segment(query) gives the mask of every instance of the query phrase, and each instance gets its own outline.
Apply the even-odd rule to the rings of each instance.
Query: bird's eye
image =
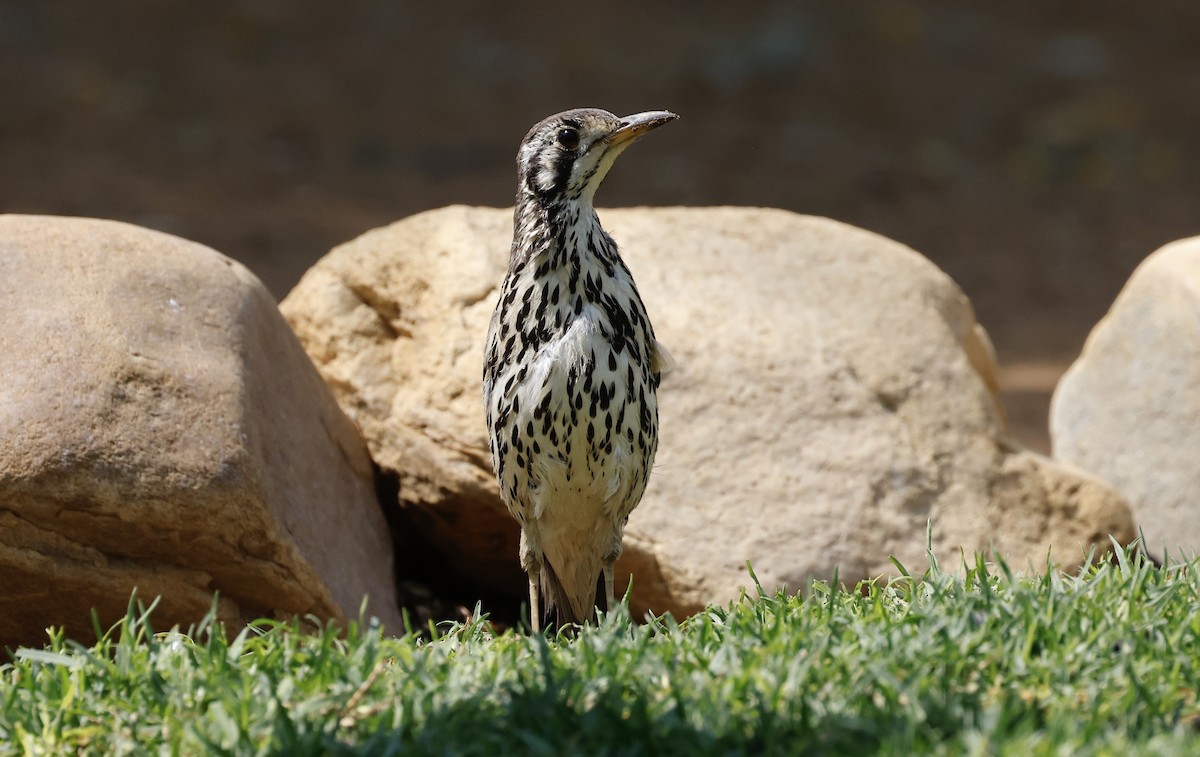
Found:
[[[579,145],[580,139],[578,131],[573,128],[561,128],[557,134],[557,140],[560,145],[567,149],[574,149]]]

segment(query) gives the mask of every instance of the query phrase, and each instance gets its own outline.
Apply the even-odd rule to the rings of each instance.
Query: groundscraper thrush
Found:
[[[485,352],[484,394],[491,455],[503,502],[521,525],[520,562],[528,575],[531,628],[540,631],[543,609],[560,624],[584,622],[592,617],[600,574],[608,608],[614,601],[613,564],[621,552],[624,524],[643,496],[658,444],[657,388],[670,357],[657,343],[644,304],[612,238],[602,229],[593,204],[594,194],[619,154],[642,135],[676,118],[671,112],[653,111],[622,118],[600,109],[577,109],[551,116],[533,127],[519,147],[513,238],[508,269],[489,330]]]

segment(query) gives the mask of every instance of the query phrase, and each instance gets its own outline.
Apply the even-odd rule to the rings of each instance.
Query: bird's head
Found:
[[[652,111],[621,117],[600,109],[576,109],[550,116],[533,127],[523,141],[518,153],[519,195],[526,194],[547,202],[559,200],[591,202],[595,192],[619,154],[647,132],[677,118],[675,114],[665,111]]]

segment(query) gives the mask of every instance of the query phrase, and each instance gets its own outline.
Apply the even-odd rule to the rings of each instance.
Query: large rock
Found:
[[[134,587],[144,601],[162,595],[156,625],[195,623],[209,608],[214,590],[221,594],[220,614],[227,619],[311,613],[322,618],[357,617],[363,595],[370,595],[370,611],[399,630],[393,585],[390,537],[375,495],[370,460],[354,425],[339,408],[259,281],[242,266],[208,248],[156,232],[109,221],[9,215],[0,217],[0,546],[0,644],[40,643],[47,625],[65,625],[73,636],[87,640],[93,606],[107,625],[122,616]]]
[[[1200,296],[1200,236],[1172,243],[1149,256],[1132,276],[1105,317],[1092,330],[1081,355],[1059,383],[1051,405],[1051,434],[1055,456],[1092,471],[1119,489],[1127,497],[1152,553],[1190,556],[1200,551]]]
[[[924,566],[926,525],[932,519],[934,549],[952,564],[959,552],[997,547],[1014,566],[1044,566],[1051,545],[1058,562],[1070,566],[1111,533],[1124,542],[1134,536],[1127,505],[1094,479],[1005,444],[989,343],[961,290],[927,260],[896,242],[833,221],[762,209],[609,209],[601,217],[626,254],[658,333],[679,363],[661,389],[662,441],[648,493],[630,521],[621,569],[635,571],[634,607],[688,613],[707,602],[731,600],[749,582],[744,563],[750,560],[763,586],[799,588],[838,569],[844,582],[891,572],[890,554],[916,570]],[[483,341],[511,240],[510,210],[451,207],[406,219],[335,249],[303,278],[281,307],[341,402],[361,426],[377,462],[399,475],[402,504],[455,566],[481,582],[502,583],[518,594],[524,586],[516,561],[516,528],[498,502],[486,445],[480,381]]]

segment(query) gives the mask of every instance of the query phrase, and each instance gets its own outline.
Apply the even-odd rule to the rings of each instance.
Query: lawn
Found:
[[[496,635],[485,619],[387,639],[368,622],[300,634],[295,624],[261,623],[227,631],[208,622],[188,633],[151,631],[153,613],[135,609],[95,644],[84,645],[53,634],[44,649],[16,649],[12,663],[0,667],[0,753],[331,754],[1017,754],[1200,754],[1200,559],[1157,567],[1122,549],[1114,561],[1095,562],[1078,577],[1055,572],[1027,578],[977,557],[959,570],[943,572],[935,563],[920,574],[846,589],[816,582],[804,597],[752,595],[678,623],[668,618],[639,626],[617,609],[597,627],[547,640],[510,631]]]

